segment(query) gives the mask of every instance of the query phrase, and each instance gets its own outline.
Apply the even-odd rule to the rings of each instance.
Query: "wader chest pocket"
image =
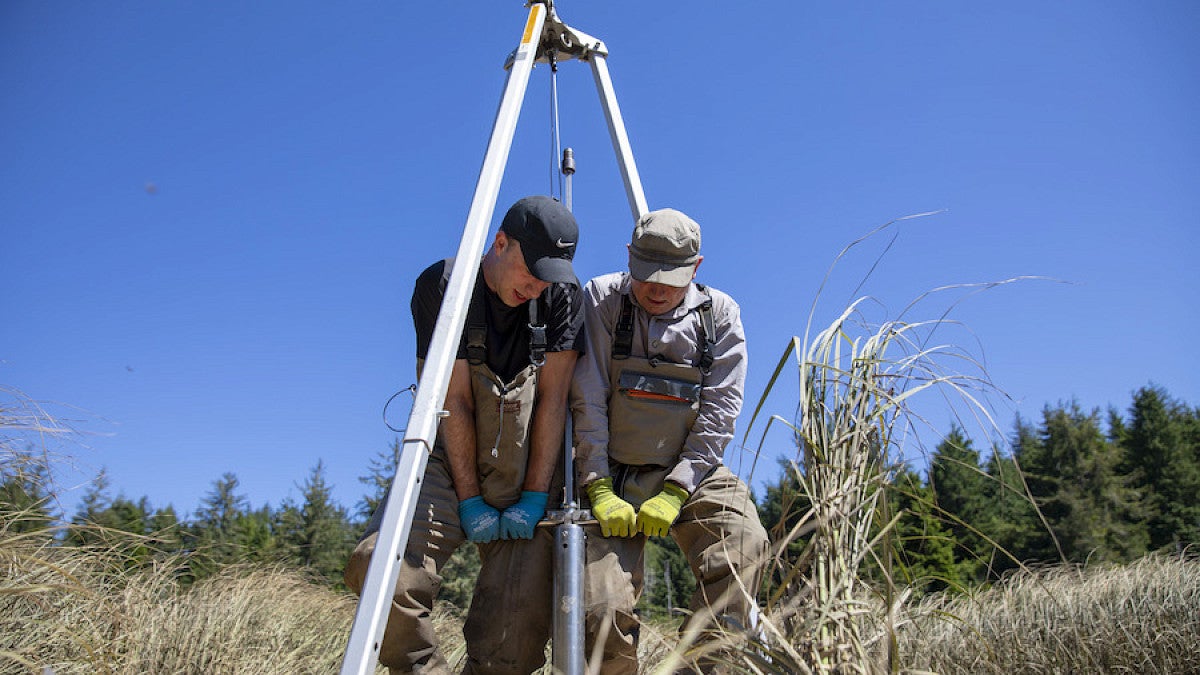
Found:
[[[641,399],[685,403],[691,404],[698,402],[700,397],[701,385],[677,379],[650,375],[645,373],[631,372],[622,372],[619,377],[618,384],[618,390],[631,397]]]

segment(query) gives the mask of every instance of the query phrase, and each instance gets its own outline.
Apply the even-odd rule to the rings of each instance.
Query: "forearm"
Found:
[[[551,402],[540,401],[536,411],[531,432],[530,453],[523,490],[539,492],[548,492],[564,441],[566,403],[565,399],[556,405],[547,405]]]
[[[440,432],[454,489],[460,501],[479,495],[480,489],[478,476],[474,400],[471,388],[469,366],[464,359],[455,360],[445,401],[445,408],[449,415],[441,421]]]
[[[452,404],[448,401],[447,409],[450,414],[442,422],[442,434],[452,481],[456,493],[460,501],[480,494],[476,456],[476,436],[473,410],[465,406]]]
[[[523,489],[527,491],[548,492],[563,446],[568,392],[578,353],[573,351],[549,353],[538,379],[538,401],[534,411],[530,439],[530,455]]]

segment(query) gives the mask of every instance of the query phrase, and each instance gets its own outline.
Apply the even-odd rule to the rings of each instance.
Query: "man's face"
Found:
[[[538,279],[532,275],[526,266],[519,242],[500,231],[494,244],[499,263],[496,267],[496,276],[492,289],[507,306],[516,307],[532,299],[536,298],[549,287],[550,283]]]
[[[639,281],[633,278],[632,283],[632,292],[639,305],[651,315],[659,315],[669,312],[682,303],[687,293],[688,287],[674,287],[659,283]]]

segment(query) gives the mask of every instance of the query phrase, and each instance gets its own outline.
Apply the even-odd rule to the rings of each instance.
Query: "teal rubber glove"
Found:
[[[518,502],[507,509],[500,516],[500,538],[505,540],[528,539],[532,538],[537,524],[544,514],[549,495],[545,492],[523,491]]]
[[[499,535],[499,528],[500,514],[496,509],[486,503],[482,496],[476,496],[460,501],[458,508],[461,523],[468,540],[478,543],[486,543],[496,540]]]
[[[678,517],[683,504],[687,499],[689,495],[683,488],[671,483],[665,483],[662,491],[642,504],[637,516],[637,530],[649,536],[665,536],[673,523]]]
[[[601,534],[606,537],[614,536],[625,537],[630,537],[636,534],[636,513],[633,506],[616,495],[612,488],[612,477],[595,480],[586,487],[592,508],[592,512],[601,526]]]

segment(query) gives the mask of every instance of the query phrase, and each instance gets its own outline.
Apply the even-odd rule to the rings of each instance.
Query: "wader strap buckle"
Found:
[[[706,287],[701,284],[697,284],[698,289],[706,295],[706,300],[698,309],[700,317],[702,331],[700,337],[700,355],[696,364],[703,373],[707,375],[711,368],[714,359],[712,345],[716,340],[716,332],[712,309],[712,299]]]
[[[622,309],[614,333],[611,355],[613,359],[620,360],[626,359],[631,355],[634,329],[634,314],[632,301],[629,295],[622,295]]]
[[[534,298],[529,301],[529,314],[530,318],[529,327],[531,332],[530,341],[530,361],[538,369],[544,365],[547,346],[546,327],[544,323],[539,321],[538,310],[539,298]]]

